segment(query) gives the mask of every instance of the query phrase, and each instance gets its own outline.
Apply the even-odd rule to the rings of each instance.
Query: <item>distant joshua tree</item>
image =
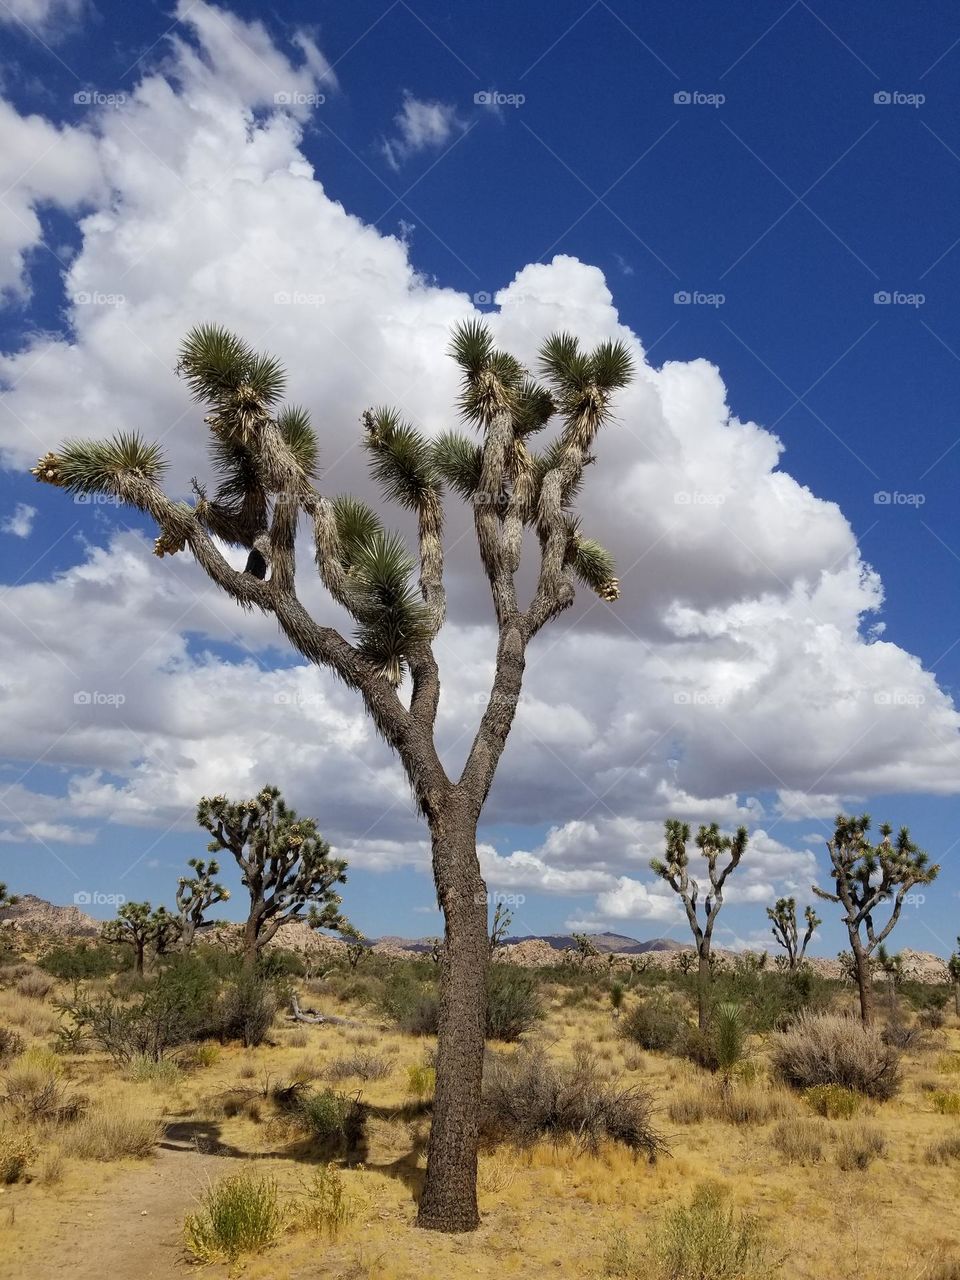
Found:
[[[217,480],[212,492],[197,480],[192,503],[174,501],[161,486],[166,464],[160,447],[126,431],[107,441],[71,440],[38,460],[35,478],[74,493],[106,493],[150,516],[158,524],[157,555],[190,552],[204,573],[242,607],[274,616],[291,645],[308,662],[328,669],[361,697],[372,723],[403,764],[420,812],[429,824],[436,893],[445,921],[447,956],[442,975],[436,1081],[426,1175],[418,1210],[418,1226],[448,1231],[472,1230],[478,1225],[477,1160],[489,941],[487,896],[477,853],[477,827],[518,708],[529,648],[544,628],[573,604],[578,582],[610,604],[621,594],[612,555],[582,531],[576,503],[599,436],[612,417],[615,396],[632,378],[632,360],[624,343],[604,342],[587,352],[572,335],[553,335],[540,348],[537,382],[516,358],[496,347],[484,323],[474,320],[456,328],[450,350],[461,371],[460,416],[479,438],[448,430],[433,441],[389,408],[369,409],[361,417],[363,445],[385,501],[410,510],[416,518],[418,553],[415,557],[368,504],[348,495],[332,497],[319,492],[317,442],[306,410],[282,404],[286,375],[278,360],[253,351],[241,338],[214,324],[193,329],[182,347],[179,371],[205,411]],[[490,589],[497,629],[493,682],[461,775],[449,778],[437,750],[436,727],[441,681],[433,643],[446,617],[443,537],[445,486],[465,501],[472,515],[479,555]],[[318,578],[356,626],[352,640],[310,614],[300,598],[295,561],[300,520],[310,529]],[[517,576],[527,535],[539,563],[531,598],[522,604]],[[247,566],[234,569],[222,547],[244,549]],[[552,422],[557,434],[538,450],[534,438]],[[409,691],[402,698],[398,688],[408,674]]]
[[[120,906],[115,919],[104,924],[101,931],[102,938],[110,944],[130,946],[132,950],[134,962],[134,970],[137,975],[143,975],[147,947],[151,940],[153,927],[151,903],[147,902],[128,902]]]
[[[916,885],[931,883],[939,873],[939,865],[931,865],[927,854],[912,841],[907,827],[901,827],[895,842],[891,840],[892,827],[885,823],[880,829],[881,841],[874,846],[868,839],[870,816],[849,817],[837,816],[834,837],[827,845],[836,890],[831,894],[815,885],[812,891],[821,899],[841,905],[852,951],[854,975],[858,986],[862,1021],[868,1025],[874,1018],[874,996],[870,960],[898,923],[906,894]],[[890,913],[884,926],[878,929],[875,920],[876,909],[890,903]]]
[[[599,955],[599,951],[587,934],[579,933],[573,933],[574,947],[570,949],[571,959],[577,968],[581,970],[586,966],[587,962]]]
[[[787,969],[792,972],[800,968],[803,963],[807,947],[816,929],[823,923],[809,904],[805,909],[804,916],[806,928],[802,938],[800,938],[796,911],[796,898],[778,898],[773,908],[767,908],[767,915],[772,923],[772,933],[776,940],[786,951]]]
[[[193,857],[188,864],[195,874],[190,877],[180,877],[176,893],[176,904],[179,914],[180,944],[181,950],[186,951],[192,947],[197,930],[204,921],[205,914],[214,904],[230,899],[230,891],[214,880],[220,871],[219,863],[214,859],[207,861]]]
[[[497,948],[502,945],[509,933],[512,923],[512,914],[502,901],[498,901],[496,905],[490,928],[489,939],[489,948],[491,957]]]
[[[19,902],[19,898],[8,894],[7,887],[5,883],[0,882],[0,909],[14,906]]]
[[[699,915],[701,903],[698,882],[690,876],[687,846],[690,838],[690,825],[676,820],[667,820],[665,824],[666,858],[651,860],[651,869],[668,883],[682,901],[694,939],[698,960],[698,1022],[701,1030],[705,1030],[709,1022],[710,1008],[709,998],[712,969],[711,945],[716,918],[723,904],[723,890],[727,879],[740,863],[748,842],[748,831],[741,825],[734,836],[722,835],[716,823],[700,826],[695,842],[706,862],[710,886],[702,900],[703,916],[702,924]],[[719,865],[722,856],[729,858],[724,866]]]
[[[346,923],[339,910],[341,900],[332,887],[345,881],[346,862],[330,857],[330,846],[319,834],[314,818],[301,818],[285,804],[277,788],[266,786],[252,799],[232,802],[222,795],[200,799],[196,819],[213,837],[207,849],[212,853],[227,851],[236,859],[251,900],[243,936],[243,962],[246,973],[253,974],[261,950],[285,923],[303,919],[313,928],[342,929]]]
[[[957,941],[958,950],[953,953],[950,957],[947,965],[954,992],[955,1012],[956,1016],[960,1019],[960,936],[958,936]]]

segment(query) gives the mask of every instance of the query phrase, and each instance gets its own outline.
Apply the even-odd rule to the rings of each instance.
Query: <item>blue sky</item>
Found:
[[[826,820],[777,817],[777,789],[835,797],[910,827],[945,870],[898,931],[901,944],[944,951],[957,934],[955,695],[960,664],[956,519],[960,337],[957,333],[960,15],[948,4],[785,5],[486,4],[481,11],[435,3],[193,6],[19,0],[0,7],[1,89],[22,139],[4,171],[8,267],[0,327],[9,408],[0,419],[6,468],[0,475],[0,514],[13,523],[19,503],[35,509],[28,534],[2,536],[9,670],[28,660],[31,684],[63,665],[71,609],[98,610],[98,593],[140,584],[140,559],[110,540],[147,523],[109,508],[77,507],[25,475],[37,432],[52,447],[80,405],[79,431],[158,423],[192,464],[197,415],[171,425],[174,353],[158,341],[141,387],[116,388],[103,347],[127,340],[136,367],[151,333],[209,317],[171,303],[168,290],[242,320],[244,271],[236,261],[210,281],[190,258],[191,218],[171,223],[119,289],[110,268],[148,219],[137,207],[150,183],[189,191],[199,228],[228,209],[239,164],[214,183],[166,150],[168,131],[194,127],[157,92],[129,114],[145,79],[202,118],[206,92],[253,133],[284,114],[296,135],[270,144],[295,149],[331,201],[403,261],[402,307],[475,308],[496,318],[493,296],[526,270],[513,299],[521,323],[600,324],[592,277],[558,265],[535,277],[529,266],[561,256],[601,270],[620,321],[639,339],[652,370],[672,364],[686,380],[662,392],[669,416],[699,403],[698,360],[717,366],[731,414],[780,438],[779,469],[820,500],[807,526],[734,509],[748,502],[733,483],[722,516],[741,521],[729,554],[697,576],[698,543],[667,537],[678,559],[661,564],[640,529],[654,486],[619,493],[629,512],[603,532],[623,564],[633,564],[623,594],[644,601],[656,577],[659,606],[626,624],[591,615],[568,671],[590,661],[590,643],[615,645],[624,671],[677,650],[676,609],[726,609],[723,638],[690,659],[720,665],[738,695],[724,694],[723,729],[705,746],[689,721],[649,730],[663,751],[609,729],[608,754],[583,782],[602,660],[570,704],[570,720],[545,737],[547,686],[529,716],[555,781],[541,793],[522,768],[523,736],[504,762],[526,780],[526,795],[495,790],[483,838],[502,860],[526,850],[534,864],[494,862],[491,886],[526,897],[516,914],[521,931],[558,931],[572,921],[644,936],[683,929],[638,890],[659,819],[723,796],[778,844],[777,874],[757,870],[754,897],[729,907],[730,942],[764,934],[762,887],[802,885]],[[7,687],[7,824],[0,874],[15,887],[68,902],[78,890],[167,898],[172,876],[203,843],[182,814],[181,791],[221,787],[225,730],[214,744],[189,723],[191,704],[235,666],[296,668],[262,623],[252,628],[224,602],[205,620],[163,615],[181,645],[132,678],[145,700],[132,724],[76,733],[69,704],[25,719],[15,676]],[[237,718],[233,735],[249,773],[280,778],[342,848],[357,842],[346,906],[369,933],[433,933],[438,919],[396,766],[363,740],[373,794],[342,805],[336,770],[291,771],[282,751],[257,759],[257,718]],[[803,698],[822,718],[779,706],[784,687],[804,682],[804,644],[756,614],[857,550],[883,582],[883,604],[821,627],[810,663],[829,669],[835,642],[845,689],[887,644],[903,652],[895,681],[863,677],[882,727],[830,714],[837,687],[812,683]],[[331,408],[315,403],[328,458],[346,447],[384,348],[372,335],[407,322],[375,288],[356,311],[307,332],[329,303],[305,304],[287,346],[275,328],[272,343],[308,383],[312,364],[359,360],[356,380],[330,375]],[[284,242],[303,253],[302,294],[321,297],[334,278],[368,284],[349,247],[326,248],[308,217],[282,217],[254,209],[236,212],[250,260]],[[98,636],[91,612],[90,651],[69,656],[75,684],[124,667],[113,622]],[[745,694],[735,661],[720,644],[769,664]],[[67,589],[57,582],[113,545],[116,559]],[[622,778],[641,747],[658,757],[659,778]],[[123,295],[113,339],[93,326],[112,304],[75,300]],[[171,675],[195,697],[170,724]],[[544,280],[551,306],[524,321],[525,300]],[[468,624],[482,628],[481,605],[463,588]],[[623,675],[642,723],[646,687]],[[841,931],[828,920],[818,949],[836,951]],[[214,77],[202,84],[189,55],[201,49]],[[171,590],[168,562],[152,562],[159,593]],[[482,635],[472,630],[457,653],[483,653]],[[720,425],[699,456],[729,445]],[[682,574],[672,601],[660,577]],[[148,796],[177,796],[151,815]],[[83,777],[80,800],[56,804]],[[159,608],[148,584],[132,598]],[[254,64],[223,54],[231,40]],[[288,90],[317,101],[276,102]],[[857,546],[846,545],[836,503]],[[735,629],[750,614],[749,644]]]

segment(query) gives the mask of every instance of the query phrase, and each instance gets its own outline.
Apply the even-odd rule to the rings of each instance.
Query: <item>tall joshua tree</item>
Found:
[[[285,804],[277,788],[268,786],[250,800],[231,802],[225,796],[203,797],[198,804],[197,821],[213,836],[207,850],[212,853],[228,851],[236,860],[251,901],[243,935],[244,970],[252,975],[261,949],[273,938],[284,923],[305,919],[313,927],[341,928],[346,924],[339,910],[341,900],[332,886],[345,881],[346,862],[330,857],[330,846],[319,834],[314,818],[301,818]]]
[[[804,917],[806,928],[801,940],[800,936],[796,911],[796,898],[778,898],[773,908],[767,908],[767,915],[772,923],[772,932],[775,939],[786,951],[787,967],[791,972],[800,968],[803,963],[807,947],[815,931],[823,923],[810,904],[805,908]]]
[[[701,1030],[705,1030],[710,1018],[711,949],[714,926],[723,902],[723,889],[728,877],[738,866],[747,847],[748,835],[746,828],[741,826],[734,836],[722,835],[716,823],[700,826],[695,842],[706,862],[709,885],[701,904],[699,883],[690,876],[688,848],[690,829],[688,824],[672,819],[665,822],[666,859],[653,859],[650,864],[653,871],[666,881],[682,901],[693,936],[698,959],[698,1023]],[[698,912],[702,904],[703,918],[702,923]],[[724,866],[720,861],[722,856],[728,858]]]
[[[874,997],[871,973],[871,957],[885,941],[899,920],[905,897],[915,885],[931,883],[939,873],[939,865],[931,865],[927,854],[912,841],[907,827],[901,828],[895,841],[891,841],[892,829],[888,823],[880,827],[881,841],[875,845],[870,843],[868,833],[871,825],[869,816],[847,817],[841,814],[836,819],[834,838],[827,843],[835,889],[830,893],[814,885],[813,892],[822,899],[841,905],[851,947],[863,1023],[870,1024],[874,1013]],[[874,913],[885,904],[890,904],[890,913],[883,927],[878,927]]]
[[[514,357],[497,349],[483,323],[470,322],[455,330],[451,352],[463,375],[459,411],[478,438],[451,430],[432,442],[388,408],[370,410],[362,416],[362,437],[372,472],[386,498],[416,515],[419,553],[414,558],[367,504],[350,497],[328,498],[317,487],[317,443],[305,410],[280,406],[285,376],[277,360],[256,354],[240,338],[209,325],[190,332],[181,353],[180,372],[206,411],[218,484],[211,496],[197,483],[193,505],[174,502],[160,488],[165,463],[158,447],[126,433],[104,443],[72,442],[39,460],[36,478],[76,493],[105,492],[151,515],[159,526],[158,555],[189,550],[209,577],[243,607],[274,615],[293,647],[309,662],[328,668],[361,696],[374,725],[403,763],[418,809],[429,824],[435,887],[445,921],[448,962],[443,967],[436,1085],[426,1178],[417,1215],[422,1227],[460,1232],[477,1226],[476,1173],[488,942],[486,890],[476,852],[477,825],[513,721],[529,646],[544,626],[573,604],[577,579],[607,602],[620,596],[612,558],[602,546],[582,535],[574,504],[598,433],[610,418],[613,394],[631,379],[631,359],[622,343],[603,343],[588,353],[570,336],[553,336],[541,348],[537,383]],[[432,645],[446,612],[443,539],[445,483],[471,507],[482,566],[489,583],[498,635],[491,690],[460,778],[448,778],[434,742],[441,679]],[[298,598],[295,581],[295,540],[301,516],[312,530],[316,567],[325,588],[353,619],[353,641],[313,619]],[[523,607],[515,582],[527,529],[539,546],[539,568],[532,599]],[[218,541],[247,550],[246,568],[235,570],[219,550]],[[554,418],[557,436],[537,453],[531,441]],[[398,691],[409,676],[409,694]]]
[[[229,890],[214,880],[221,870],[215,858],[207,861],[193,857],[187,864],[194,872],[193,876],[179,878],[176,893],[176,904],[178,912],[181,950],[186,951],[193,945],[197,929],[203,922],[205,914],[214,905],[230,898]]]

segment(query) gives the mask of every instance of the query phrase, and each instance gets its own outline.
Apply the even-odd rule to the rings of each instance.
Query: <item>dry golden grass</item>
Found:
[[[408,1071],[425,1068],[433,1042],[384,1029],[367,1008],[344,1007],[363,1027],[277,1028],[276,1043],[249,1050],[227,1045],[217,1054],[201,1054],[167,1089],[128,1079],[100,1054],[60,1057],[48,1053],[57,1019],[50,1002],[1,988],[0,1022],[17,1026],[36,1051],[26,1060],[29,1071],[50,1067],[64,1091],[89,1099],[88,1112],[75,1121],[23,1123],[17,1134],[33,1145],[24,1180],[8,1186],[0,1202],[0,1250],[19,1280],[29,1280],[63,1248],[105,1248],[96,1232],[103,1203],[130,1198],[125,1211],[139,1222],[139,1199],[159,1160],[164,1188],[190,1196],[201,1183],[193,1161],[205,1158],[227,1177],[249,1156],[293,1206],[314,1166],[304,1164],[297,1137],[276,1123],[268,1091],[279,1082],[325,1082],[332,1063],[363,1051],[392,1060],[388,1077],[348,1083],[373,1106],[362,1164],[339,1169],[343,1192],[357,1208],[357,1219],[322,1241],[297,1218],[268,1252],[244,1262],[244,1280],[281,1280],[299,1273],[356,1280],[439,1280],[462,1274],[489,1280],[537,1280],[546,1275],[600,1277],[605,1248],[617,1232],[643,1245],[667,1210],[689,1202],[694,1186],[708,1178],[722,1182],[737,1210],[756,1215],[768,1231],[785,1280],[948,1280],[923,1261],[934,1257],[946,1267],[956,1251],[953,1220],[960,1137],[957,1117],[937,1112],[932,1094],[955,1092],[960,1032],[949,1018],[937,1056],[907,1053],[901,1094],[848,1120],[821,1120],[801,1098],[769,1085],[764,1042],[752,1041],[751,1056],[759,1069],[731,1083],[725,1102],[714,1078],[685,1062],[660,1054],[638,1052],[616,1037],[608,1006],[592,999],[570,1007],[551,997],[542,1040],[550,1056],[571,1061],[584,1043],[594,1048],[606,1073],[651,1089],[657,1109],[654,1122],[668,1136],[673,1156],[650,1165],[612,1143],[587,1156],[573,1142],[539,1143],[522,1153],[503,1147],[481,1153],[479,1172],[482,1228],[470,1237],[444,1237],[413,1230],[414,1196],[424,1167],[429,1118],[415,1114]],[[187,1142],[141,1161],[126,1157],[151,1149],[160,1121],[190,1125],[229,1156],[203,1156]],[[178,1202],[163,1223],[174,1258],[186,1208]],[[90,1234],[64,1244],[62,1221],[85,1221],[90,1213]],[[231,1115],[221,1100],[241,1091],[248,1100]],[[151,1205],[150,1223],[163,1216],[163,1205]]]

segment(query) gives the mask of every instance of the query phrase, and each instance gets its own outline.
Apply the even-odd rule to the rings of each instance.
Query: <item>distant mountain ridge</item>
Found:
[[[641,954],[656,951],[675,951],[689,949],[689,944],[684,944],[671,939],[659,938],[644,941],[628,936],[609,932],[585,935],[601,955],[613,952],[628,954]],[[530,934],[511,936],[504,939],[504,946],[533,941],[542,941],[559,952],[577,946],[573,935],[567,934],[543,935]],[[394,936],[385,936],[375,940],[381,946],[417,952],[427,952],[432,950],[433,937],[409,938]]]

